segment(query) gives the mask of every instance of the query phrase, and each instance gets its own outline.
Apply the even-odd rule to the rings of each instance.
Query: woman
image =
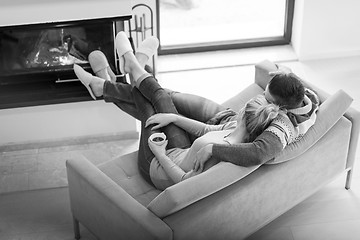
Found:
[[[200,173],[193,171],[195,154],[197,150],[206,145],[214,143],[228,145],[230,145],[247,141],[251,141],[259,135],[279,113],[279,106],[268,103],[262,94],[249,101],[241,111],[237,120],[221,125],[208,125],[201,122],[183,117],[179,115],[170,97],[151,74],[147,73],[134,56],[131,46],[125,34],[118,34],[116,38],[116,44],[122,72],[129,73],[133,82],[132,94],[137,107],[142,114],[141,119],[142,126],[139,151],[139,167],[145,178],[159,189],[164,189],[173,184]],[[97,84],[104,84],[104,79],[97,78],[86,72],[77,65],[74,65],[74,70],[76,74],[85,86],[91,91],[91,86]],[[167,139],[164,144],[159,146],[148,140],[153,133],[158,132],[160,128],[165,132]],[[200,137],[192,144],[187,133]],[[212,164],[208,164],[207,169]]]
[[[150,165],[150,176],[152,181],[157,188],[163,189],[171,185],[201,173],[201,171],[194,171],[194,161],[197,152],[203,147],[208,144],[232,145],[245,142],[251,142],[266,129],[271,122],[278,114],[280,110],[278,106],[267,102],[264,95],[258,95],[246,103],[246,105],[240,110],[237,121],[234,121],[219,125],[209,125],[175,114],[170,113],[166,114],[156,114],[148,118],[145,127],[155,125],[152,130],[159,129],[171,123],[199,137],[193,143],[190,148],[185,149],[177,148],[167,149],[167,140],[163,145],[159,145],[149,140],[148,143],[151,150],[155,156]],[[217,163],[214,159],[207,162],[205,170]]]

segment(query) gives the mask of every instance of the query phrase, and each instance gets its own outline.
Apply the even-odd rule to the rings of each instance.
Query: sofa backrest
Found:
[[[233,163],[221,162],[201,174],[195,176],[186,180],[171,186],[164,190],[148,204],[147,208],[160,218],[163,218],[184,208],[223,189],[237,182],[251,173],[261,166],[257,165],[249,167],[239,167],[241,166],[234,167]]]

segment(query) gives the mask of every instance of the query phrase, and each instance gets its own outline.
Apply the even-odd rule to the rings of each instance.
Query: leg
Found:
[[[135,106],[135,104],[132,98],[131,92],[132,86],[126,83],[117,83],[105,80],[96,76],[94,76],[87,72],[78,65],[74,64],[74,69],[75,73],[82,83],[86,86],[93,98],[98,97],[104,95],[104,100],[107,102],[114,102],[118,107],[132,116],[138,119],[138,112]],[[113,96],[116,96],[116,102],[113,97]]]
[[[80,233],[80,229],[79,222],[74,216],[73,218],[73,223],[74,231],[75,239],[78,240],[81,238]]]
[[[96,85],[91,83],[91,87],[94,88],[94,92],[97,92],[99,96],[103,95],[106,102],[112,102],[121,109],[137,119],[139,119],[137,110],[134,102],[132,98],[131,90],[132,86],[125,83],[116,83],[114,79],[115,75],[110,68],[105,56],[101,51],[94,51],[89,56],[89,61],[93,70],[98,77],[104,79],[111,78],[111,82],[106,81],[105,84]],[[172,101],[180,114],[193,119],[204,122],[211,118],[220,111],[225,109],[224,107],[208,99],[196,95],[183,93],[167,90],[168,94],[170,94]],[[157,47],[159,43],[154,39],[146,39],[139,48],[139,50],[134,54],[141,68],[146,68],[146,63]]]
[[[153,106],[156,113],[170,113],[179,114],[171,99],[169,95],[165,91],[152,76],[150,76],[143,80],[139,87],[139,90],[142,94]],[[186,148],[191,146],[188,135],[184,130],[180,128],[173,124],[170,124],[163,129],[168,139],[168,148],[176,148],[174,147],[182,148]],[[140,111],[140,106],[138,106],[138,107]],[[149,115],[146,119],[151,116]]]
[[[129,84],[125,83],[116,83],[108,81],[105,81],[103,87],[103,93],[104,101],[107,102],[111,102],[113,103],[122,110],[135,118],[139,120],[141,120],[141,114],[138,110],[134,101],[132,91],[133,87]]]
[[[180,114],[189,118],[197,120],[201,122],[206,122],[216,114],[221,111],[226,109],[225,107],[209,99],[196,95],[192,94],[182,93],[166,89],[172,100],[176,108]]]
[[[207,122],[211,118],[215,116],[215,114],[225,109],[225,107],[213,101],[203,97],[197,95],[178,92],[167,89],[165,90],[170,96],[173,103],[179,114],[202,122]],[[103,90],[103,96],[105,101],[114,103],[118,107],[125,112],[129,114],[139,120],[140,120],[138,110],[132,97],[131,92],[132,87],[130,84],[116,83],[111,82],[107,81],[104,85]]]
[[[149,149],[147,140],[148,136],[152,135],[146,130],[145,129],[144,124],[145,126],[145,122],[141,122],[141,133],[139,142],[138,159],[138,167],[140,171],[141,174],[148,183],[153,184],[150,175],[150,166],[152,159],[153,161],[154,156],[150,149]]]
[[[131,92],[132,86],[126,83],[118,83],[104,80],[104,79],[94,76],[84,70],[79,65],[74,65],[74,70],[77,76],[82,82],[90,87],[90,90],[96,97],[103,96],[106,102],[111,102],[127,113],[139,120],[139,114],[133,99]],[[169,94],[174,105],[180,114],[185,116],[205,123],[208,120],[220,111],[225,109],[224,107],[208,99],[196,95],[177,92],[169,90],[165,91]],[[140,75],[147,73],[144,69]]]
[[[74,69],[77,76],[88,89],[91,95],[95,98],[103,95],[106,102],[112,102],[125,112],[139,120],[139,114],[134,103],[131,92],[132,86],[126,83],[116,83],[116,76],[110,67],[106,57],[100,50],[96,50],[91,52],[88,57],[90,65],[96,76],[92,76],[79,67],[74,65]],[[155,37],[149,37],[144,40],[139,47],[135,55],[141,67],[146,69],[146,64],[156,51],[159,45],[159,40]],[[132,51],[130,44],[128,44],[124,51]],[[119,34],[119,39],[126,37],[123,32]],[[109,81],[102,81],[104,80],[111,80]]]
[[[155,131],[152,131],[150,126],[147,128],[144,127],[146,120],[151,116],[156,113],[152,105],[143,95],[137,88],[133,88],[133,91],[132,91],[136,105],[139,109],[141,121],[141,131],[139,151],[138,164],[140,171],[145,179],[151,184],[150,175],[150,164],[154,157],[154,156],[147,143],[148,139]],[[190,142],[185,131],[172,124],[170,124],[163,129],[168,138],[168,148],[181,147],[190,147]],[[169,109],[170,112],[173,109]]]
[[[142,66],[139,63],[134,54],[130,51],[122,50],[122,46],[119,46],[119,44],[127,45],[128,38],[117,39],[117,48],[120,48],[120,52],[126,52],[121,57],[123,60],[123,68],[126,73],[130,73],[133,77],[134,83],[141,93],[152,105],[156,113],[173,113],[178,114],[176,108],[172,102],[171,98],[167,92],[163,89],[152,75],[146,72]],[[173,124],[170,124],[164,128],[165,133],[168,139],[168,148],[172,148],[176,147],[181,148],[185,148],[191,146],[190,140],[187,133],[182,129],[178,127]],[[138,93],[134,98],[135,100],[141,103],[136,102],[136,105],[140,113],[141,112],[145,112],[139,108],[146,104],[146,103]],[[143,116],[142,121],[146,121],[151,115],[150,114],[146,116]],[[138,92],[134,90],[134,94]]]
[[[345,189],[349,190],[351,186],[352,174],[352,169],[351,169],[347,171],[347,175],[346,180]]]
[[[131,75],[135,85],[148,100],[152,103],[155,108],[156,112],[166,112],[170,107],[173,111],[177,111],[171,99],[165,91],[151,75],[144,70],[144,66],[141,65],[133,53],[129,49],[129,43],[127,38],[124,34],[120,34],[117,36],[116,43],[117,51],[122,63],[122,67],[125,72]],[[192,99],[192,103],[195,103],[195,107],[192,111],[188,111],[189,114],[185,115],[192,115],[198,112],[201,114],[196,114],[195,119],[202,121],[206,121],[219,111],[225,108],[218,104],[214,102],[204,98],[197,97],[197,98]],[[181,107],[184,111],[188,110],[190,106],[189,102],[185,102]],[[166,111],[158,108],[161,107],[166,103],[171,104],[171,106],[167,105],[165,107]],[[193,95],[186,95],[187,98],[193,97]],[[203,107],[200,112],[198,108],[201,106]],[[158,103],[162,102],[162,104]]]
[[[112,102],[121,109],[139,120],[139,115],[131,94],[131,86],[125,83],[117,83],[111,84],[108,82],[98,81],[100,78],[105,79],[111,78],[114,83],[114,74],[111,70],[104,54],[99,51],[95,51],[89,55],[89,61],[94,71],[99,78],[93,76],[88,73],[79,73],[83,76],[81,77],[74,67],[75,72],[83,83],[90,88],[91,93],[98,97],[103,95],[106,102]],[[224,109],[224,107],[208,99],[195,95],[176,92],[168,90],[172,100],[179,113],[187,117],[195,119],[199,121],[205,122],[214,116],[215,114]],[[158,42],[156,38],[147,38],[139,48],[135,55],[141,68],[144,68],[145,64],[156,50],[158,45]],[[117,43],[121,44],[123,39],[119,36]],[[125,49],[124,51],[132,51],[132,49]],[[86,78],[85,81],[81,79]]]

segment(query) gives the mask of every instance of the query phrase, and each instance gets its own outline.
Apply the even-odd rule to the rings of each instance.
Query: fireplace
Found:
[[[13,21],[9,20],[9,15],[0,23],[9,22],[5,25],[0,25],[0,109],[81,101],[86,101],[91,99],[86,90],[73,72],[73,64],[77,63],[90,72],[91,68],[88,62],[88,54],[95,49],[103,51],[107,57],[111,68],[119,75],[117,66],[118,60],[114,46],[114,40],[117,32],[124,30],[124,23],[131,18],[131,10],[125,11],[129,14],[123,14],[124,6],[130,10],[130,1],[120,1],[109,0],[102,2],[77,0],[68,2],[50,0],[46,1],[38,0],[32,5],[33,11],[40,11],[33,14],[43,14],[42,18],[30,19],[19,20],[15,15]],[[93,11],[97,13],[94,17],[91,12],[76,19],[77,10],[70,8],[87,9],[92,6],[98,6]],[[16,12],[21,5],[8,1],[4,6],[5,10]],[[65,8],[75,12],[67,17],[57,12]],[[114,11],[113,7],[120,7],[121,2],[122,11]],[[46,9],[53,13],[46,16]],[[23,6],[20,10],[27,7]],[[12,0],[16,2],[21,0]],[[2,13],[0,9],[0,17]]]

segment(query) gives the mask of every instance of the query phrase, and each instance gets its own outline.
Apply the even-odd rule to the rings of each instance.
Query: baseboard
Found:
[[[77,137],[73,137],[58,139],[53,139],[37,141],[26,142],[12,143],[0,145],[0,152],[6,152],[33,149],[43,148],[56,147],[71,145],[78,145],[94,143],[102,142],[117,141],[122,140],[139,139],[139,133],[135,131],[128,131],[130,132],[125,132],[110,134],[102,134],[83,136]]]
[[[158,57],[157,65],[157,70],[158,74],[165,73],[182,71],[197,70],[230,67],[238,66],[253,65],[266,59],[276,62],[291,61],[297,60],[297,56],[292,46],[290,45],[284,45],[280,46],[263,47],[240,49],[218,51],[214,51],[198,53],[181,54],[163,55]]]
[[[304,61],[321,60],[328,59],[343,58],[347,58],[356,57],[360,56],[360,50],[355,50],[353,51],[348,51],[334,52],[311,54],[307,54],[303,56],[301,55],[299,55],[299,61]]]

